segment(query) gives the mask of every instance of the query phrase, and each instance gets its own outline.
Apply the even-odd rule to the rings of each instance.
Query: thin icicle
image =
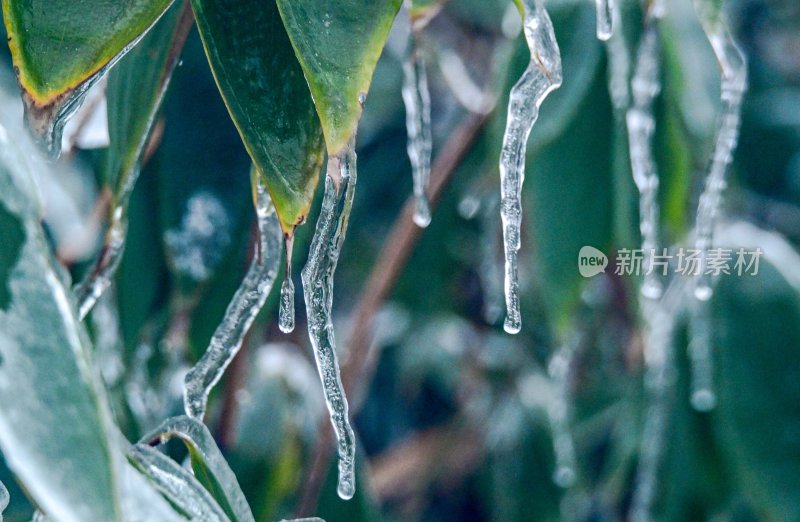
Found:
[[[293,331],[295,327],[295,287],[292,278],[292,257],[294,236],[286,236],[284,240],[286,260],[284,279],[281,290],[279,309],[279,329],[285,333],[289,333]]]
[[[334,331],[331,315],[335,269],[345,236],[357,178],[354,138],[340,155],[329,157],[323,201],[307,263],[301,273],[307,312],[309,336],[314,350],[315,358],[332,424],[336,435],[339,464],[338,495],[344,499],[351,499],[355,492],[355,436],[349,422],[347,401],[342,384],[337,358]]]
[[[610,95],[614,109],[616,115],[625,114],[630,105],[630,56],[624,33],[621,29],[621,15],[619,9],[613,9],[612,13],[614,25],[617,29],[606,42],[607,55],[609,63],[608,68],[608,82]]]
[[[524,33],[531,55],[531,61],[520,79],[512,89],[510,95],[507,121],[500,161],[501,189],[501,213],[505,246],[505,290],[507,313],[504,328],[508,333],[518,333],[521,327],[518,270],[518,251],[520,247],[521,207],[521,195],[524,173],[527,140],[539,113],[539,107],[548,94],[561,85],[562,77],[560,52],[549,16],[539,0],[524,0]]]
[[[713,368],[710,319],[708,301],[713,294],[711,277],[705,272],[707,251],[713,246],[713,234],[722,200],[722,193],[726,185],[726,174],[738,141],[742,99],[747,85],[747,67],[745,57],[736,45],[727,28],[715,12],[715,7],[706,0],[696,0],[695,5],[698,16],[721,67],[721,99],[723,107],[717,130],[715,146],[698,206],[695,230],[695,248],[700,251],[702,260],[700,277],[696,281],[694,292],[697,301],[694,306],[690,324],[689,352],[692,365],[692,386],[691,405],[699,411],[708,411],[714,408],[716,401],[713,385]]]
[[[645,367],[645,384],[648,406],[646,410],[630,517],[633,522],[649,522],[653,520],[652,511],[658,488],[658,474],[666,441],[667,424],[672,391],[676,374],[673,345],[673,337],[675,321],[687,293],[687,283],[685,279],[675,279],[659,301],[645,299],[641,301],[642,313],[644,325],[643,332]]]
[[[498,256],[502,246],[501,225],[498,212],[499,197],[495,194],[483,197],[484,208],[480,209],[481,217],[481,230],[480,267],[479,273],[484,296],[483,315],[487,323],[496,325],[502,318],[503,309],[502,294],[504,273],[502,259]]]
[[[695,247],[700,250],[703,257],[703,266],[705,270],[705,256],[713,241],[713,232],[721,203],[723,191],[726,185],[726,173],[731,162],[738,140],[742,99],[746,89],[747,77],[746,60],[726,28],[722,23],[711,20],[706,13],[711,9],[704,1],[697,1],[697,12],[720,65],[722,74],[721,89],[722,113],[717,131],[716,141],[704,188],[699,200],[696,222]],[[701,300],[709,300],[712,294],[711,281],[704,269],[695,289],[695,296]]]
[[[616,5],[615,0],[595,0],[596,6],[596,32],[597,38],[603,41],[609,40],[613,34],[614,29]]]
[[[112,214],[104,245],[99,257],[93,268],[75,289],[79,318],[83,319],[93,307],[99,298],[109,288],[113,276],[123,256],[128,223],[127,218],[127,197],[124,197],[124,203],[116,206]]]
[[[632,82],[633,105],[626,114],[633,179],[640,193],[640,226],[645,274],[641,292],[645,297],[656,299],[661,296],[663,289],[655,271],[651,268],[652,256],[658,243],[659,227],[658,189],[659,179],[651,148],[656,124],[653,113],[653,103],[661,88],[659,56],[660,52],[660,38],[659,23],[663,8],[656,0],[647,12],[645,27],[638,50]]]
[[[429,183],[432,145],[430,96],[427,77],[426,66],[423,54],[418,48],[416,32],[412,29],[409,35],[408,47],[403,64],[404,77],[402,95],[406,111],[406,121],[408,137],[407,148],[412,168],[415,203],[414,222],[421,227],[427,227],[431,220],[430,207],[426,192]]]
[[[221,323],[217,328],[205,353],[196,366],[188,372],[185,379],[184,398],[185,411],[191,418],[202,419],[205,413],[209,392],[219,380],[227,367],[240,348],[244,337],[258,313],[262,308],[276,278],[280,260],[280,244],[282,236],[280,224],[266,188],[258,175],[253,174],[256,187],[256,210],[259,234],[258,248],[254,255],[249,269],[242,283],[227,308]]]
[[[570,391],[570,371],[579,339],[578,337],[565,343],[554,353],[548,365],[548,372],[553,382],[554,388],[553,396],[548,403],[548,415],[551,426],[556,464],[553,480],[559,487],[568,488],[574,484],[576,477],[576,457],[573,438],[569,427],[570,417],[569,413]]]

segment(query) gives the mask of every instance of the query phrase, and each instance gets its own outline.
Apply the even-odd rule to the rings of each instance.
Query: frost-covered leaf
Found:
[[[725,276],[719,282],[712,303],[716,351],[716,379],[718,383],[718,405],[713,414],[715,430],[720,448],[743,494],[770,520],[797,520],[800,516],[800,499],[796,494],[800,476],[800,385],[796,370],[800,365],[800,258],[790,245],[777,235],[760,231],[749,225],[739,224],[728,229],[721,243],[729,246],[744,247],[748,252],[759,246],[764,252],[757,275]]]
[[[65,121],[80,104],[86,91],[158,18],[173,0],[133,0],[126,2],[112,2],[96,0],[2,0],[3,12],[14,65],[23,94],[29,125],[36,136],[54,153],[60,148],[60,135]]]
[[[5,114],[0,129],[0,220],[3,256],[0,262],[0,282],[5,294],[0,312],[0,445],[10,467],[32,497],[46,512],[57,513],[63,521],[118,520],[120,515],[112,453],[107,434],[109,418],[89,356],[88,342],[51,254],[41,226],[36,194],[28,167],[32,146],[23,152],[18,145],[27,143],[24,137],[15,136],[15,144],[10,141],[10,128],[17,134],[21,129],[4,125]]]
[[[355,134],[377,61],[381,53],[393,21],[401,5],[401,0],[339,0],[335,2],[320,2],[316,0],[277,0],[278,6],[286,28],[311,90],[324,133],[329,155],[333,156],[340,153]]]
[[[275,3],[252,0],[237,1],[193,0],[193,5],[203,43],[216,80],[231,115],[249,153],[266,183],[285,233],[292,234],[295,227],[305,221],[317,184],[324,148],[322,131],[303,72],[295,56]]]
[[[228,516],[232,522],[253,522],[254,518],[236,478],[216,444],[213,437],[204,424],[185,416],[181,416],[168,419],[160,426],[142,439],[143,443],[164,441],[174,438],[180,439],[186,446],[189,451],[193,470],[196,477],[216,500]]]

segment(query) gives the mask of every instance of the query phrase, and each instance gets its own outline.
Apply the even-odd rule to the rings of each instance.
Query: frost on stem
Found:
[[[504,328],[508,333],[518,333],[521,327],[518,269],[518,253],[520,246],[521,208],[521,193],[524,175],[527,140],[539,113],[539,107],[548,94],[560,86],[562,80],[561,57],[550,18],[539,0],[524,0],[524,33],[531,55],[531,60],[526,70],[510,92],[508,114],[500,161],[501,189],[501,216],[503,224],[505,259],[505,292],[507,313]]]
[[[695,228],[695,247],[701,254],[701,272],[694,289],[696,299],[690,324],[690,334],[689,351],[692,364],[691,401],[694,408],[700,411],[707,411],[714,408],[716,402],[713,386],[712,353],[708,303],[713,294],[711,277],[706,273],[706,254],[713,245],[713,234],[722,200],[722,193],[726,185],[726,173],[731,163],[738,140],[742,100],[747,85],[747,67],[745,57],[733,39],[712,2],[708,0],[696,0],[695,6],[698,17],[716,56],[721,70],[721,96],[722,110],[717,128],[715,144],[698,205]]]
[[[289,333],[293,331],[295,327],[295,287],[292,278],[292,254],[294,237],[286,235],[284,239],[286,260],[285,267],[284,279],[281,290],[279,305],[279,329],[284,333]]]
[[[262,308],[276,278],[281,255],[281,241],[282,235],[280,224],[266,188],[256,172],[253,176],[256,186],[256,208],[259,236],[258,246],[245,278],[228,306],[222,321],[215,331],[206,352],[194,368],[189,371],[185,378],[184,405],[187,415],[197,419],[202,419],[205,413],[209,392],[220,379],[229,364],[240,348],[244,337],[258,313]]]
[[[351,499],[355,491],[355,436],[349,422],[347,401],[342,384],[337,358],[333,324],[331,315],[333,294],[334,274],[347,227],[357,178],[354,138],[338,156],[329,157],[322,205],[309,253],[308,261],[301,274],[307,311],[309,336],[313,347],[315,358],[331,420],[337,441],[339,475],[338,494],[342,499]]]
[[[626,118],[633,178],[640,195],[639,213],[645,276],[641,291],[646,298],[659,299],[663,290],[654,270],[651,270],[652,256],[658,242],[659,211],[657,198],[659,182],[657,170],[652,152],[652,140],[655,129],[655,119],[653,113],[653,103],[661,88],[659,59],[660,49],[659,21],[664,8],[657,1],[652,3],[646,15],[645,27],[637,53],[631,87],[633,106],[627,111]]]
[[[415,201],[414,222],[421,227],[427,227],[431,220],[430,207],[426,193],[430,177],[432,142],[431,127],[431,104],[424,56],[418,49],[416,32],[412,29],[409,35],[408,47],[403,63],[404,81],[403,79],[402,95],[406,111],[406,122],[408,138],[407,149],[412,168],[413,180],[413,189]]]

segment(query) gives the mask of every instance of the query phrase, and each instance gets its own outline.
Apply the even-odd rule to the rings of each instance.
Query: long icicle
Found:
[[[418,48],[418,37],[413,26],[409,34],[408,48],[403,63],[404,81],[403,79],[402,96],[406,111],[406,123],[408,136],[407,149],[412,168],[415,209],[413,216],[414,222],[421,227],[427,227],[431,220],[430,206],[426,193],[430,175],[432,145],[430,97],[425,60],[423,54]]]
[[[289,333],[293,331],[295,327],[295,287],[292,278],[292,259],[294,236],[285,236],[284,242],[285,246],[285,254],[286,258],[284,280],[281,289],[279,308],[279,329],[284,333]]]
[[[660,37],[659,22],[664,10],[659,0],[654,0],[646,14],[645,27],[637,53],[631,88],[633,99],[633,105],[626,114],[633,179],[640,193],[640,228],[642,239],[643,262],[645,273],[641,291],[646,298],[656,299],[661,296],[663,289],[651,265],[652,257],[658,242],[659,211],[657,198],[659,181],[657,170],[651,148],[656,124],[653,113],[653,103],[660,90]]]
[[[615,117],[624,117],[630,105],[630,81],[629,77],[631,65],[628,46],[622,26],[621,15],[619,9],[614,8],[612,14],[616,30],[606,42],[606,46],[608,61],[608,86],[611,99],[614,109]]]
[[[714,229],[722,200],[722,192],[726,185],[726,174],[738,141],[742,100],[747,84],[747,66],[745,57],[733,39],[719,14],[714,14],[717,8],[707,0],[696,0],[695,7],[698,16],[719,63],[721,71],[721,101],[723,107],[717,130],[715,145],[702,193],[699,200],[695,230],[695,248],[701,253],[701,272],[693,291],[697,300],[691,320],[689,350],[692,363],[691,402],[694,408],[700,411],[712,410],[716,402],[713,387],[712,353],[708,306],[707,302],[713,294],[711,277],[706,270],[706,254],[713,245]]]
[[[521,212],[521,196],[525,165],[527,140],[538,115],[540,106],[548,94],[560,86],[562,81],[561,57],[550,18],[539,0],[523,0],[525,38],[531,53],[531,60],[526,70],[511,91],[510,95],[507,121],[500,160],[501,190],[501,216],[503,224],[505,259],[505,291],[507,314],[504,326],[505,331],[513,334],[519,332],[521,325],[518,268],[518,253],[520,246]]]
[[[577,475],[576,457],[574,441],[570,428],[570,403],[571,399],[570,386],[570,373],[580,341],[580,336],[576,335],[575,337],[566,341],[553,355],[548,364],[548,373],[553,382],[554,390],[552,399],[548,402],[548,416],[553,436],[553,445],[556,462],[556,467],[553,477],[554,482],[559,486],[565,488],[571,487],[575,482]]]
[[[209,346],[200,361],[186,375],[184,393],[184,406],[186,414],[201,421],[205,413],[209,392],[222,376],[225,370],[240,348],[246,334],[255,318],[263,306],[276,278],[281,257],[281,246],[282,234],[280,224],[266,188],[259,174],[254,171],[252,175],[255,188],[255,202],[259,235],[259,242],[246,276],[227,308],[224,317],[212,336]]]
[[[343,387],[338,363],[332,318],[332,306],[334,274],[346,232],[357,178],[355,144],[355,136],[341,154],[328,159],[324,197],[314,236],[310,248],[308,260],[301,274],[307,311],[309,335],[336,439],[339,462],[338,495],[344,499],[351,499],[355,492],[355,436],[349,421],[348,405]]]

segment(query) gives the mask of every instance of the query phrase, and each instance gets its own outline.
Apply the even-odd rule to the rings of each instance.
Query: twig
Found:
[[[424,230],[413,223],[414,197],[409,197],[394,224],[375,263],[353,314],[354,322],[350,335],[350,350],[342,368],[342,380],[346,393],[353,398],[351,416],[361,403],[354,395],[356,385],[361,384],[360,389],[367,389],[377,361],[371,355],[373,317],[390,293]],[[488,119],[491,110],[483,114],[471,114],[452,134],[433,163],[428,196],[433,210],[444,189],[452,178],[457,168]],[[297,516],[311,516],[315,510],[328,469],[333,448],[330,424],[326,418],[320,427],[318,440],[312,454],[311,463],[295,512]]]

